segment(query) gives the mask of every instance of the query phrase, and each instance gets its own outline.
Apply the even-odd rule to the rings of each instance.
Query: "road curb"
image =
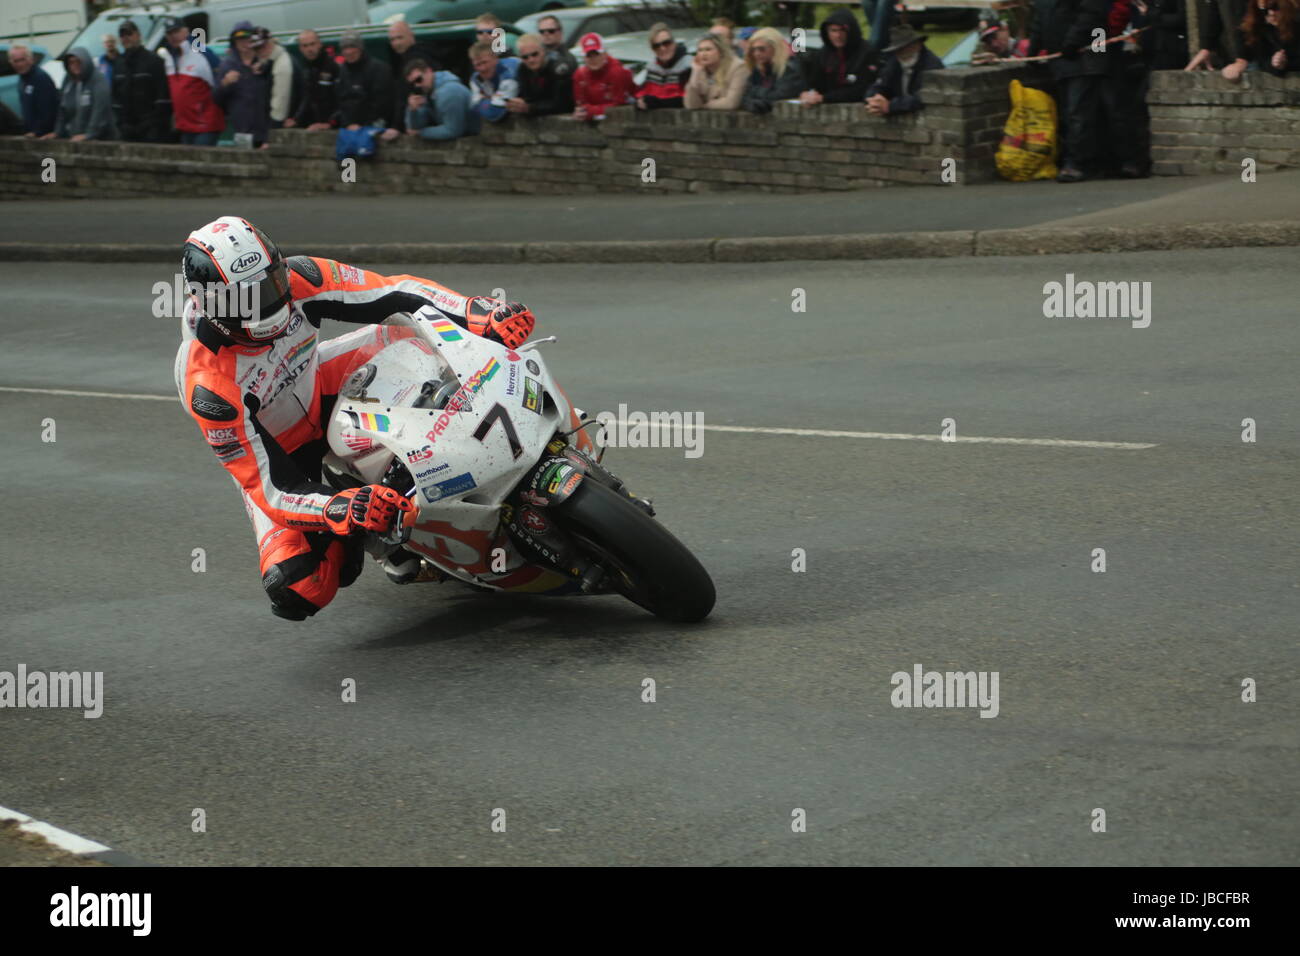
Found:
[[[1300,221],[1283,220],[1257,223],[1215,222],[1175,225],[1047,227],[990,230],[707,239],[469,243],[319,243],[305,249],[286,243],[285,254],[310,254],[344,261],[427,264],[519,264],[744,263],[757,262],[950,258],[974,256],[1017,256],[1248,247],[1300,246]],[[177,243],[80,243],[0,242],[0,262],[163,262],[179,260]]]
[[[12,822],[20,832],[40,838],[46,843],[69,855],[97,861],[114,866],[153,866],[98,842],[38,820],[21,812],[0,806],[0,821]]]

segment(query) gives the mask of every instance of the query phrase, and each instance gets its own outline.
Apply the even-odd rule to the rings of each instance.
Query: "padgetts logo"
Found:
[[[34,671],[29,673],[25,664],[19,664],[16,672],[0,671],[0,708],[82,708],[84,718],[93,719],[100,717],[103,711],[103,672],[48,672]]]
[[[1046,318],[1118,318],[1131,319],[1132,328],[1147,328],[1151,322],[1151,281],[1103,281],[1075,280],[1074,273],[1066,274],[1064,283],[1054,281],[1045,283],[1043,287],[1044,302],[1043,313]]]
[[[68,893],[56,893],[51,898],[50,924],[55,927],[131,927],[135,936],[148,936],[151,931],[151,893],[81,893],[77,885],[73,885]]]

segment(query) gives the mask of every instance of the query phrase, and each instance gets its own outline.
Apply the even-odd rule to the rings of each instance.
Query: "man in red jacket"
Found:
[[[226,125],[225,113],[214,103],[212,92],[215,83],[212,63],[202,53],[197,51],[189,36],[189,29],[183,21],[171,18],[166,25],[165,38],[168,53],[163,58],[173,107],[174,125],[179,132],[182,144],[214,146]]]
[[[601,35],[594,33],[587,33],[581,37],[579,43],[584,54],[585,64],[577,70],[573,79],[575,108],[574,118],[580,120],[601,118],[609,107],[623,105],[630,102],[635,89],[635,84],[631,73],[615,58],[606,54]]]

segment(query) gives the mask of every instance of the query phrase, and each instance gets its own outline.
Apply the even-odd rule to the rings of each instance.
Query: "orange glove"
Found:
[[[513,302],[503,303],[484,297],[477,297],[471,301],[467,313],[468,327],[473,333],[502,343],[513,350],[525,343],[534,330],[535,318],[531,311],[521,303]]]
[[[329,499],[324,510],[325,521],[330,531],[339,536],[346,536],[358,530],[386,533],[391,529],[400,512],[410,512],[415,510],[415,503],[393,489],[383,485],[368,485],[360,488],[345,490]]]

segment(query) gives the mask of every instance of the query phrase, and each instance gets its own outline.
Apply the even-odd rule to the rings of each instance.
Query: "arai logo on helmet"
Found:
[[[260,265],[262,258],[261,252],[254,252],[245,255],[236,260],[230,267],[231,272],[236,273],[242,273],[250,270]]]

